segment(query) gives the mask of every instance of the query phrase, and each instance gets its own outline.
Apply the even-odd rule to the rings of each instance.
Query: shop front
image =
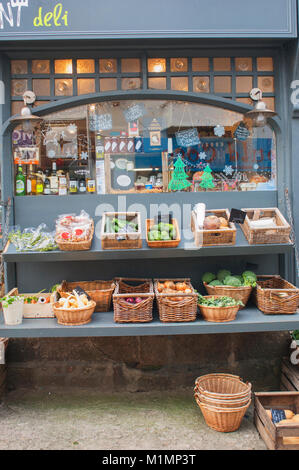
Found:
[[[2,201],[12,201],[3,213],[3,225],[13,226],[19,245],[11,238],[4,250],[6,292],[18,287],[20,293],[50,292],[52,287],[62,282],[105,281],[121,278],[174,280],[190,279],[193,288],[204,294],[203,275],[225,269],[236,276],[251,270],[258,276],[280,276],[296,290],[298,270],[294,240],[298,223],[295,207],[298,201],[295,118],[292,123],[291,81],[296,78],[297,24],[297,5],[295,1],[265,1],[242,5],[238,2],[191,2],[187,9],[178,1],[126,5],[114,0],[104,7],[92,0],[84,11],[75,8],[70,0],[45,6],[30,1],[16,7],[2,1],[0,11],[1,80],[5,83],[5,103],[2,107]],[[116,321],[112,305],[104,313],[96,312],[88,324],[67,326],[57,323],[56,318],[26,318],[17,326],[0,324],[0,335],[13,338],[151,336],[286,331],[298,328],[298,314],[289,311],[273,316],[266,315],[250,301],[233,322],[206,321],[201,317],[161,321],[154,307],[154,317],[143,321]],[[27,241],[25,228],[35,243],[38,226],[41,232],[62,235],[61,242],[74,242],[71,230],[57,231],[57,221],[61,215],[88,214],[95,229],[90,249],[60,249],[46,244],[38,250],[22,248],[20,240]],[[105,250],[106,219],[116,225],[119,213],[127,214],[138,213],[141,242],[124,248],[121,235],[113,238],[119,243]],[[245,211],[263,237],[254,242],[238,218],[233,219],[233,209]],[[159,213],[177,222],[175,236],[152,227],[159,224]],[[194,227],[194,210],[197,204],[205,205],[206,226]],[[91,235],[85,227],[75,227],[76,236]],[[205,230],[216,233],[212,242],[205,241]],[[290,228],[286,238],[284,228]],[[188,286],[184,295],[190,295]]]

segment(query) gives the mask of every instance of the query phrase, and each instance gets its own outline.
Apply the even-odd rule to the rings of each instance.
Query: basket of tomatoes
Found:
[[[189,278],[182,278],[178,279],[154,279],[154,287],[159,313],[159,317],[162,322],[188,322],[196,320],[197,310],[197,302],[198,296],[193,287]]]

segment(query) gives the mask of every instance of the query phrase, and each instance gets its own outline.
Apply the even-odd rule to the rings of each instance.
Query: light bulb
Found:
[[[30,120],[24,120],[22,123],[22,127],[23,131],[27,133],[32,132],[33,128],[32,123]]]
[[[254,118],[253,123],[254,127],[263,127],[265,126],[267,121],[266,116],[262,113],[260,113]]]

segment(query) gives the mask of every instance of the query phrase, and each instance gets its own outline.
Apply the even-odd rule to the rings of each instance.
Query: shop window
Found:
[[[208,76],[205,77],[203,76],[199,77],[193,77],[193,91],[199,93],[209,93],[210,91],[210,80]]]
[[[258,78],[258,88],[259,88],[265,93],[273,93],[274,91],[274,77],[272,76],[261,76],[259,77]]]
[[[116,73],[117,71],[117,63],[116,59],[100,59],[99,62],[99,67],[100,73],[104,73],[102,74],[109,73]]]
[[[48,79],[33,79],[32,82],[33,90],[37,97],[38,96],[50,96],[50,80]]]
[[[71,58],[66,60],[55,60],[54,63],[55,70],[55,74],[72,74],[73,72],[73,66]]]
[[[100,91],[104,92],[108,91],[112,91],[117,90],[117,80],[114,78],[103,78],[101,79],[100,80]]]
[[[250,76],[237,76],[236,79],[236,93],[249,93],[249,92],[253,87],[253,78]]]
[[[27,74],[28,72],[28,64],[27,60],[12,60],[11,63],[11,74],[14,75],[23,74]]]
[[[184,179],[189,182],[185,191],[199,192],[206,191],[247,191],[276,189],[276,146],[275,135],[269,124],[255,129],[246,115],[220,107],[176,100],[149,100],[132,100],[109,101],[80,106],[46,115],[43,120],[30,130],[17,125],[12,134],[12,153],[15,165],[15,182],[18,189],[18,178],[28,183],[28,194],[98,194],[110,193],[117,194],[155,192],[167,192],[176,185],[169,184],[177,177],[173,166],[179,158],[184,164]],[[21,102],[14,102],[13,106],[17,108]]]
[[[273,58],[271,57],[258,57],[257,60],[257,70],[260,71],[273,71]]]
[[[149,77],[148,80],[148,88],[151,89],[166,89],[166,77]]]
[[[236,58],[235,61],[235,68],[237,72],[248,72],[252,71],[252,58],[250,57],[243,57],[241,58]]]
[[[197,72],[205,72],[209,71],[210,67],[209,66],[209,58],[192,58],[192,71]]]
[[[232,90],[231,85],[231,77],[229,76],[215,76],[214,79],[214,92],[217,93],[223,93],[227,94],[231,93]]]
[[[171,72],[179,72],[179,73],[188,71],[188,62],[187,58],[171,58],[170,63],[170,68]]]
[[[229,58],[224,58],[220,57],[222,58],[214,58],[213,61],[213,65],[214,71],[218,72],[217,71],[221,72],[226,71],[230,71],[231,69],[231,59]]]
[[[73,94],[73,83],[72,79],[56,79],[55,82],[55,95],[60,96],[72,96]]]
[[[28,86],[28,81],[24,79],[15,79],[11,80],[11,92],[12,96],[22,96],[25,91],[27,90]]]
[[[95,71],[95,65],[94,60],[90,59],[79,59],[81,60],[77,60],[77,73],[80,74],[93,74]]]
[[[153,73],[161,73],[166,72],[166,59],[160,58],[151,58],[147,60],[148,66],[148,72]]]
[[[125,59],[121,59],[121,71],[124,73],[139,73],[141,70],[141,64],[140,59],[132,58],[127,58]]]
[[[171,77],[171,89],[173,90],[184,91],[188,91],[188,77]]]
[[[123,90],[129,90],[140,89],[141,87],[141,79],[136,77],[131,77],[133,78],[123,78],[121,82],[121,86]]]
[[[78,79],[78,83],[77,81],[78,87],[78,95],[94,93],[95,91],[95,80],[93,79]]]
[[[50,72],[50,61],[48,60],[32,60],[32,73],[35,74],[49,74]]]

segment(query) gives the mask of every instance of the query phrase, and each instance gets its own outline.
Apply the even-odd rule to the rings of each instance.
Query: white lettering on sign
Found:
[[[5,19],[10,26],[10,27],[14,27],[15,25],[14,20],[16,16],[16,26],[20,28],[21,20],[21,11],[22,7],[28,7],[28,1],[30,0],[12,0],[9,2],[7,2],[7,12],[5,9],[2,2],[0,2],[0,28],[3,29],[4,27],[4,21]],[[13,9],[16,9],[16,15],[14,15]]]

